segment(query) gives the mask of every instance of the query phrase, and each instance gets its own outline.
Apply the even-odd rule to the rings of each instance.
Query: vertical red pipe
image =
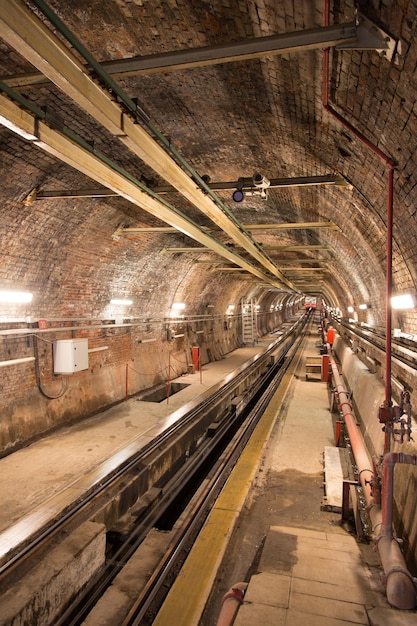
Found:
[[[129,367],[127,363],[126,365],[126,369],[125,392],[125,399],[127,402],[128,398],[128,371]]]
[[[387,461],[384,467],[382,498],[382,516],[381,533],[376,541],[386,577],[386,592],[389,603],[398,608],[412,611],[416,606],[416,596],[413,579],[407,570],[397,541],[393,538],[392,527],[393,487],[393,470],[394,464],[393,453],[389,453],[391,438],[391,420],[385,424],[385,432],[384,451]],[[395,165],[394,161],[371,142],[359,131],[348,122],[329,105],[329,49],[324,49],[323,54],[323,86],[322,96],[324,109],[336,119],[369,148],[389,167],[388,176],[387,240],[386,245],[386,356],[385,396],[384,407],[388,412],[392,405],[391,366],[391,355],[392,311],[391,306],[392,284],[392,253],[393,231],[393,172]],[[329,0],[323,0],[322,6],[324,27],[329,24]],[[373,508],[370,512],[372,518]]]
[[[392,251],[393,229],[393,173],[395,164],[393,160],[370,141],[357,129],[334,110],[329,104],[329,48],[323,50],[323,76],[322,97],[324,109],[336,119],[365,145],[370,149],[389,167],[388,174],[388,196],[387,219],[386,264],[386,355],[385,366],[386,370],[385,381],[385,397],[384,408],[389,409],[392,405],[391,366],[391,345],[392,321],[391,306],[392,284]],[[329,26],[329,0],[323,0],[322,6],[323,16],[322,15],[323,26]],[[388,453],[390,449],[391,428],[388,422],[385,429],[384,453]]]
[[[392,287],[392,257],[393,225],[393,167],[390,165],[388,173],[388,197],[387,220],[386,264],[386,354],[385,369],[386,373],[385,380],[385,406],[387,409],[392,406],[391,364],[392,348],[392,309],[391,305]],[[391,439],[391,429],[387,423],[385,430],[384,445],[384,455],[390,451]]]

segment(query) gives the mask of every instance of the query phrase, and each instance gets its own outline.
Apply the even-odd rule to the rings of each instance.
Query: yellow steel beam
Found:
[[[211,198],[203,192],[191,178],[143,128],[123,112],[118,103],[96,82],[91,78],[86,69],[70,50],[19,0],[0,0],[0,37],[14,48],[89,114],[98,121],[111,133],[122,141],[132,152],[146,163],[224,231],[259,263],[286,286],[293,290],[292,284],[279,272],[276,266],[258,247],[241,226],[231,220]]]
[[[250,231],[259,230],[277,230],[300,229],[316,229],[325,228],[333,230],[341,231],[340,227],[332,221],[328,221],[326,222],[306,222],[284,223],[256,224],[251,224],[245,225],[245,228]]]
[[[207,247],[167,247],[163,249],[164,252],[177,253],[195,253],[210,252],[211,250]]]
[[[326,228],[333,230],[341,231],[340,227],[332,221],[326,222],[310,222],[288,223],[247,224],[242,224],[243,228],[248,231],[271,230],[307,229]],[[146,227],[127,227],[118,229],[119,234],[128,233],[150,233],[154,232],[159,233],[172,233],[176,231],[176,228],[159,226],[157,227]],[[201,227],[208,231],[216,229]]]
[[[36,145],[89,177],[97,182],[106,186],[139,207],[166,222],[172,224],[175,228],[204,245],[204,250],[210,249],[235,264],[246,270],[258,278],[282,288],[282,282],[266,274],[241,257],[232,250],[203,231],[196,225],[178,212],[174,211],[154,197],[148,194],[132,181],[119,172],[113,169],[98,157],[64,135],[48,126],[20,108],[4,95],[0,95],[0,123]]]
[[[270,246],[263,246],[265,250],[289,251],[318,250],[333,250],[332,246],[325,244],[321,244],[307,245],[301,244],[303,245],[292,245]]]
[[[285,270],[287,273],[292,272],[303,272],[301,273],[306,274],[309,272],[327,272],[331,271],[324,267],[286,267]]]
[[[218,271],[227,272],[239,272],[246,271],[242,269],[244,268],[238,267],[233,267],[224,266],[220,267],[216,267],[211,270],[211,272],[220,272]]]

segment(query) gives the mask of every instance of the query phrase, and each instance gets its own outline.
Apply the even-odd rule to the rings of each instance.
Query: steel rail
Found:
[[[210,510],[266,408],[282,379],[304,336],[304,324],[296,330],[297,338],[285,343],[276,362],[259,382],[255,391],[258,396],[255,406],[251,408],[247,417],[242,422],[241,426],[210,470],[210,476],[198,495],[186,517],[184,524],[177,530],[166,552],[156,567],[150,578],[123,622],[122,626],[139,625],[151,606],[173,568],[177,566],[183,552],[201,528],[209,514]],[[98,581],[93,581],[76,603],[81,605],[80,609],[73,612],[69,608],[55,626],[75,626],[81,624],[105,590],[138,548],[144,536],[150,529],[155,521],[155,513],[151,513],[149,528],[134,530],[126,539],[127,549],[121,548],[106,567],[105,575]],[[174,490],[176,498],[187,488],[191,477],[200,471],[202,463],[206,462],[207,449],[201,449],[193,467],[187,470],[188,479],[184,475],[184,471],[180,470],[172,480],[173,486],[165,487],[166,491]],[[217,435],[213,447],[219,446],[218,439],[226,437],[226,427]],[[173,498],[168,498],[170,507]]]
[[[357,327],[342,321],[334,320],[341,326],[355,336],[361,339],[365,342],[378,349],[385,354],[385,333],[371,328],[365,329]],[[417,348],[414,350],[401,344],[402,343],[394,340],[392,342],[392,361],[397,363],[399,366],[404,365],[413,369],[417,369]]]
[[[50,522],[26,539],[24,544],[15,549],[6,562],[0,565],[0,575],[4,575],[25,558],[27,558],[55,533],[69,523],[78,514],[87,508],[97,498],[124,476],[128,472],[146,461],[146,457],[157,451],[159,447],[168,445],[170,441],[179,436],[180,431],[185,431],[189,425],[196,421],[208,408],[212,408],[225,394],[230,393],[250,375],[252,369],[263,366],[270,359],[270,355],[282,344],[290,339],[303,318],[300,318],[285,331],[279,338],[272,342],[264,352],[254,356],[220,382],[213,386],[195,400],[174,412],[170,416],[172,423],[152,441],[146,444],[136,453],[123,461],[109,474],[102,476],[80,497],[57,516]]]

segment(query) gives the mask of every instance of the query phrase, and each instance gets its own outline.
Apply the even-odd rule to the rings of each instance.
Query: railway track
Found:
[[[124,624],[139,624],[161,599],[163,588],[198,533],[212,505],[231,471],[285,370],[304,332],[309,317],[303,317],[286,329],[265,351],[228,376],[224,384],[210,389],[194,406],[186,405],[174,423],[146,446],[127,457],[107,475],[91,485],[77,502],[68,504],[62,512],[11,552],[1,566],[2,579],[13,569],[19,568],[23,560],[29,560],[64,528],[68,532],[86,519],[106,518],[106,511],[120,490],[132,489],[138,494],[133,507],[141,511],[135,518],[133,527],[127,532],[117,533],[117,524],[108,524],[108,540],[112,544],[105,567],[55,623],[64,625],[81,624],[102,595],[145,539],[150,530],[175,510],[174,524],[179,513],[187,506],[183,524],[172,532],[166,552],[141,592]],[[179,450],[171,467],[166,466],[167,450]],[[147,507],[139,507],[141,500],[147,500]],[[128,512],[120,510],[121,518]]]
[[[359,327],[355,324],[349,323],[342,320],[335,320],[336,325],[341,336],[350,337],[351,341],[356,339],[362,344],[371,346],[381,354],[381,360],[385,357],[385,343],[386,339],[384,330],[367,327]],[[413,342],[409,340],[392,338],[392,361],[398,364],[399,367],[403,366],[415,370],[417,367],[417,348],[413,347]]]

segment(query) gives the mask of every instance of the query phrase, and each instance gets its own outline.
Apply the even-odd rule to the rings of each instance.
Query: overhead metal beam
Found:
[[[340,175],[323,175],[321,176],[300,177],[270,178],[269,189],[274,188],[296,187],[319,186],[330,186],[351,187],[350,183]],[[236,181],[225,181],[209,182],[208,185],[211,189],[218,191],[225,190],[233,190],[237,188],[244,190],[255,189],[252,177],[243,177]],[[153,190],[157,193],[167,193],[175,191],[172,187],[166,186],[158,186]]]
[[[216,267],[211,269],[211,272],[215,272],[219,271],[226,272],[236,272],[241,273],[246,270],[241,269],[243,268],[237,267],[233,267],[224,266],[220,267]]]
[[[156,197],[150,195],[143,189],[130,177],[113,168],[96,154],[61,133],[51,128],[46,124],[21,108],[4,95],[0,95],[0,123],[30,142],[101,184],[106,185],[122,197],[162,220],[173,225],[177,229],[205,246],[203,250],[211,250],[260,279],[282,289],[283,283],[258,269],[231,249],[203,231],[195,224],[185,216]],[[294,291],[298,290],[295,286]]]
[[[211,252],[211,250],[207,247],[193,247],[187,246],[189,247],[167,247],[163,248],[164,253],[165,252],[174,253],[196,253]]]
[[[324,244],[318,244],[314,245],[299,245],[277,246],[264,246],[264,249],[269,250],[289,251],[290,252],[294,251],[315,250],[321,250],[334,251],[331,245]],[[204,247],[189,247],[167,247],[163,249],[167,252],[174,252],[172,253],[180,252],[184,253],[191,252],[189,253],[200,252],[209,252],[210,250]],[[311,262],[316,262],[316,260],[312,258]]]
[[[302,258],[278,258],[274,256],[274,262],[279,266],[296,263],[307,263],[305,264],[320,263],[327,264],[329,259],[317,258],[308,258],[310,259]]]
[[[279,230],[302,229],[318,229],[325,228],[341,232],[341,228],[333,221],[328,221],[324,222],[304,222],[282,223],[256,224],[250,224],[244,227],[249,231],[261,230]]]
[[[348,46],[352,49],[368,49],[388,53],[392,50],[392,38],[386,37],[368,20],[362,20],[358,23],[338,24],[299,31],[237,41],[224,44],[187,49],[104,62],[100,64],[106,72],[116,77],[187,69],[239,61],[243,61],[280,54],[333,47],[337,46],[342,49]],[[14,88],[45,83],[45,77],[37,73],[32,73],[5,78],[5,82]]]
[[[269,188],[290,187],[323,186],[331,186],[350,187],[350,183],[340,175],[325,175],[319,176],[270,179],[270,183]],[[35,190],[32,201],[45,199],[66,198],[89,198],[112,197],[117,195],[110,190],[104,189],[66,190],[41,190]],[[224,182],[207,182],[209,188],[215,191],[224,190],[232,190],[241,185],[240,181]],[[152,187],[152,191],[157,194],[173,193],[177,191],[175,187],[163,185],[165,186]],[[253,185],[247,185],[243,184],[242,190],[253,188]]]
[[[316,229],[325,228],[341,232],[340,227],[332,221],[326,222],[309,222],[287,223],[248,224],[241,225],[248,231],[271,230],[307,229]],[[141,233],[172,233],[176,232],[176,229],[169,227],[161,227],[163,226],[151,227],[146,226],[144,227],[120,227],[117,232],[118,234]],[[215,231],[221,229],[210,228],[203,226],[201,228],[207,231]]]
[[[265,251],[266,250],[290,251],[316,250],[333,250],[332,246],[325,244],[317,244],[313,245],[299,245],[277,246],[264,246]]]
[[[134,120],[124,113],[116,100],[88,75],[85,68],[78,59],[45,24],[22,3],[15,0],[0,0],[0,37],[17,50],[89,114],[99,122],[129,149],[172,185],[205,215],[227,233],[230,238],[250,254],[254,259],[286,288],[294,290],[293,286],[280,272],[276,266],[260,249],[250,236],[237,221],[232,219],[209,197],[159,144]],[[112,188],[109,184],[104,183],[105,186]]]
[[[309,268],[311,267],[287,267],[289,268],[285,268],[285,273],[295,272],[310,273],[310,272],[317,273],[317,272],[321,273],[331,271],[327,268],[319,267]]]

